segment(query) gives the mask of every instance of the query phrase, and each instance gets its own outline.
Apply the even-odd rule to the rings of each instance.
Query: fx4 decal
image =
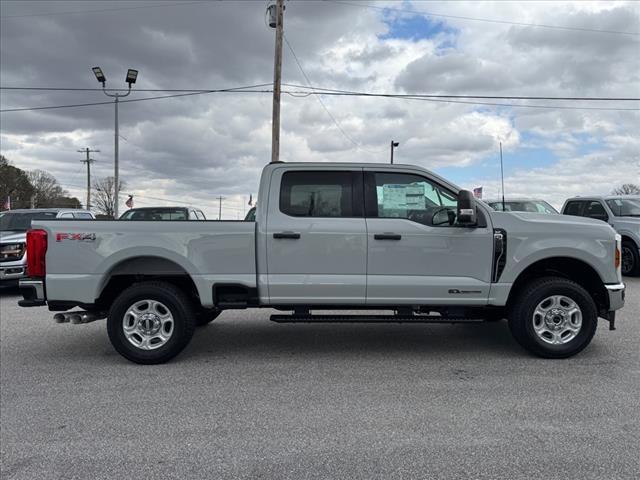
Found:
[[[56,233],[56,242],[61,242],[66,240],[79,241],[96,241],[96,233]]]

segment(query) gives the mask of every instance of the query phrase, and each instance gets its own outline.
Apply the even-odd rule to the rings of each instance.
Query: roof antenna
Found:
[[[504,180],[503,163],[502,146],[502,142],[500,142],[500,158],[501,172],[502,192],[502,204],[503,212],[506,211],[505,206],[504,185]]]

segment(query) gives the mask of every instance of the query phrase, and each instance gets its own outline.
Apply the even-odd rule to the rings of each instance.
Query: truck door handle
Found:
[[[276,239],[300,239],[300,233],[292,232],[279,232],[273,234],[273,238]]]
[[[389,233],[386,233],[382,234],[374,234],[374,239],[377,240],[401,240],[402,236],[399,234]]]

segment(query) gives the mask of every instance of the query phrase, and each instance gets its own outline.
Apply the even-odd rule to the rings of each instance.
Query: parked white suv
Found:
[[[31,220],[74,219],[82,219],[91,220],[96,218],[89,210],[51,208],[53,209],[21,209],[11,210],[0,213],[0,285],[17,284],[18,280],[26,276],[26,232],[31,226]]]
[[[633,196],[611,196],[577,197],[568,199],[562,209],[562,214],[593,218],[607,222],[622,236],[622,271],[623,275],[631,276],[640,275],[640,195]]]

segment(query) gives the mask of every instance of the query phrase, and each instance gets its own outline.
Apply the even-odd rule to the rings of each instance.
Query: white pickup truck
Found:
[[[178,354],[189,342],[197,325],[213,320],[222,310],[263,307],[280,310],[270,318],[278,322],[468,322],[508,318],[513,337],[525,348],[542,357],[561,358],[574,355],[590,344],[600,316],[614,328],[615,311],[623,307],[625,287],[621,280],[620,259],[621,239],[609,225],[593,219],[532,213],[497,212],[431,171],[412,166],[375,164],[273,163],[265,167],[261,177],[256,222],[236,221],[170,222],[140,221],[33,221],[27,240],[29,278],[21,281],[24,307],[48,304],[58,322],[84,323],[106,317],[109,337],[116,350],[131,361],[148,364],[164,362]],[[335,314],[340,310],[367,310],[369,314]]]

